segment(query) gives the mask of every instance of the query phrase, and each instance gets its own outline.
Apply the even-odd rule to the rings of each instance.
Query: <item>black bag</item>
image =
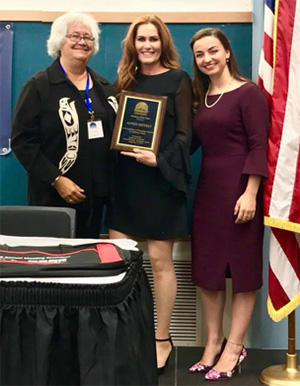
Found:
[[[11,277],[66,277],[70,276],[74,277],[95,276],[109,276],[116,275],[126,270],[130,264],[142,255],[141,251],[124,250],[111,243],[105,243],[100,243],[86,244],[77,246],[67,245],[61,245],[44,247],[26,246],[10,247],[6,245],[0,245],[0,277],[4,278]]]

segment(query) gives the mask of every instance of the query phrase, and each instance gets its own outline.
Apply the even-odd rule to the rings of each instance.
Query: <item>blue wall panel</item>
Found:
[[[38,71],[43,69],[51,63],[52,59],[47,55],[46,42],[50,32],[51,23],[31,22],[14,22],[14,33],[12,87],[12,105],[14,106],[22,86],[28,78]],[[101,25],[100,49],[97,55],[92,57],[89,64],[93,69],[113,82],[116,78],[116,71],[122,52],[121,43],[125,36],[128,26],[127,24],[108,24]],[[0,205],[21,205],[26,203],[26,173],[12,153],[0,158],[1,165],[0,174],[1,197]],[[251,24],[216,24],[212,25],[223,29],[229,37],[238,60],[241,70],[246,76],[251,77],[251,66],[252,28]],[[209,26],[201,24],[170,24],[169,27],[180,56],[181,67],[192,76],[192,55],[189,45],[190,39],[197,30]],[[193,171],[193,188],[195,185],[200,165],[200,153],[199,151],[192,157]],[[192,193],[188,203],[191,211]]]

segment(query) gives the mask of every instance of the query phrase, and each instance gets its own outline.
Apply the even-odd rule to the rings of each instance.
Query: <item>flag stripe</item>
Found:
[[[271,95],[272,93],[272,86],[273,74],[273,70],[271,66],[265,61],[264,57],[261,57],[260,68],[259,73],[261,81],[265,90]]]
[[[264,9],[265,12],[264,17],[264,26],[263,47],[260,58],[259,71],[258,84],[263,90],[267,99],[268,105],[271,106],[272,100],[271,96],[273,92],[273,48],[272,48],[274,20],[274,16],[273,12],[274,8],[274,0],[269,0],[271,1],[266,2]],[[265,42],[268,40],[268,43]]]
[[[268,312],[273,320],[279,321],[295,309],[300,303],[300,234],[295,232],[300,232],[300,172],[299,168],[300,134],[299,126],[300,118],[300,110],[299,106],[300,94],[299,88],[300,79],[300,0],[265,0],[265,31],[263,43],[263,61],[261,58],[258,83],[268,97],[271,119],[268,154],[268,165],[269,177],[265,184],[264,194],[265,224],[271,226],[269,270],[269,285]],[[272,68],[267,72],[266,67],[267,60]],[[273,70],[273,77],[271,82],[270,74]],[[272,20],[274,9],[275,13],[273,25]],[[274,43],[272,48],[272,38]],[[265,36],[269,37],[268,41]]]
[[[278,9],[278,20],[277,35],[278,39],[276,47],[277,56],[276,63],[274,81],[272,125],[276,134],[276,141],[280,146],[278,150],[277,162],[272,189],[269,216],[288,220],[291,208],[296,176],[297,164],[297,158],[294,154],[298,154],[300,138],[299,123],[300,114],[295,114],[300,96],[299,86],[300,82],[300,71],[293,71],[300,66],[298,55],[299,57],[300,43],[296,37],[298,31],[300,34],[300,21],[295,20],[295,26],[293,22],[295,16],[295,1],[294,6],[291,1],[288,7],[287,2],[279,2],[284,5]],[[285,58],[281,57],[283,52],[286,53]],[[290,28],[286,28],[288,24]]]
[[[271,10],[270,7],[266,6],[265,5],[264,12],[265,10],[264,21],[264,33],[270,37],[272,39],[273,39],[274,23],[274,10]]]
[[[299,168],[300,162],[300,144],[299,147],[297,162],[297,169],[294,187],[294,193],[293,195],[291,208],[289,217],[292,222],[300,224],[300,205],[299,201],[300,195],[300,166]]]
[[[286,255],[287,261],[286,265],[290,265],[293,270],[296,277],[292,276],[298,281],[298,286],[300,283],[300,255],[299,246],[296,237],[296,233],[288,231],[284,231],[281,229],[272,228],[272,232],[277,242],[282,249],[284,254]],[[288,281],[288,276],[284,278]]]
[[[282,288],[276,276],[273,272],[271,268],[269,268],[269,289],[270,299],[275,310],[278,311],[282,306],[282,304],[288,304],[290,299],[288,297]],[[271,295],[275,293],[277,293],[276,294],[275,298]]]
[[[286,102],[288,90],[288,75],[290,52],[292,38],[291,33],[286,32],[287,39],[284,41],[284,26],[281,25],[282,20],[281,19],[282,12],[281,11],[281,6],[282,2],[278,2],[277,11],[278,9],[278,20],[274,23],[277,27],[277,37],[276,48],[277,56],[275,64],[274,83],[272,99],[271,128],[269,139],[268,164],[269,177],[266,183],[265,192],[265,203],[266,215],[269,215],[270,203],[272,196],[272,192],[275,175],[275,171],[278,166],[278,156],[283,126]],[[286,52],[283,57],[282,52]],[[295,1],[292,0],[291,3]]]
[[[266,34],[264,34],[264,47],[263,51],[264,53],[264,58],[272,70],[273,72],[273,39]],[[271,78],[271,82],[272,84],[272,80]]]
[[[274,229],[270,239],[270,268],[276,277],[289,300],[295,297],[300,291],[300,282],[295,270],[294,269],[282,248],[282,240],[288,236],[290,240],[286,240],[289,242],[291,241],[292,232],[280,230],[276,230],[276,236],[275,234]],[[276,303],[276,299],[278,296],[277,292],[275,297],[271,293],[272,304]],[[279,236],[279,239],[276,238]],[[294,240],[295,243],[295,237]]]

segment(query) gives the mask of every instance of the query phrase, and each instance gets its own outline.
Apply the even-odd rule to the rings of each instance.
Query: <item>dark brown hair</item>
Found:
[[[227,64],[229,71],[233,78],[242,81],[248,80],[244,77],[243,77],[239,71],[236,59],[230,45],[230,41],[229,40],[223,31],[217,28],[205,28],[197,31],[191,39],[190,44],[192,51],[194,46],[195,42],[204,37],[213,36],[219,40],[223,46],[225,50],[230,52],[230,56]],[[201,101],[203,101],[204,98],[209,86],[209,77],[200,71],[196,63],[195,56],[193,56],[193,69],[194,75],[192,83],[193,86],[194,98],[193,108],[195,112],[199,109]]]

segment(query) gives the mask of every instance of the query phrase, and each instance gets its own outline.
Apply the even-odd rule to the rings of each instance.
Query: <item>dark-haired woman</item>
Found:
[[[193,122],[195,139],[202,148],[202,166],[197,186],[193,210],[192,254],[193,282],[200,287],[207,328],[207,341],[202,358],[188,370],[205,374],[205,378],[211,380],[230,378],[245,358],[247,354],[243,344],[243,339],[250,321],[255,301],[255,293],[262,285],[262,255],[263,229],[262,195],[262,181],[267,175],[267,166],[266,157],[268,128],[269,124],[267,104],[262,91],[253,83],[241,75],[227,37],[220,29],[209,28],[198,31],[193,37],[191,43],[194,59],[194,76],[193,85],[195,97],[194,106],[196,112]],[[224,337],[222,326],[225,301],[225,277],[231,277],[233,289],[232,312],[232,321],[228,341]]]

